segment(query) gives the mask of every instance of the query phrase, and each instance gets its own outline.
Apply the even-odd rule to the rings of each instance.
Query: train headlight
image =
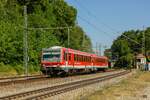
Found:
[[[41,65],[44,67],[46,67],[46,64]]]

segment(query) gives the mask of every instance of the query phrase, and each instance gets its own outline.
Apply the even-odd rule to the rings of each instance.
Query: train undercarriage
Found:
[[[107,68],[79,68],[81,69],[75,68],[68,68],[54,67],[44,67],[46,68],[42,69],[41,70],[44,75],[53,76],[66,76],[70,75],[83,74],[96,73],[96,72],[101,71],[105,72]]]

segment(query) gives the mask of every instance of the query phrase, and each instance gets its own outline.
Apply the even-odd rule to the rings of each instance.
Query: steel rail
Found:
[[[35,76],[30,76],[26,77],[26,76],[15,77],[1,78],[0,79],[0,86],[4,86],[18,83],[22,83],[36,80],[41,79],[47,78],[47,76],[39,75],[33,75]]]
[[[43,80],[48,79],[48,76],[38,75],[35,75],[31,76],[27,76],[29,77],[25,76],[22,76],[12,77],[0,78],[0,86],[5,86],[15,84],[21,84],[27,82],[38,81],[42,79]],[[105,72],[112,72],[117,70],[108,70]],[[78,75],[72,75],[74,76],[70,75],[70,77],[76,76]],[[99,73],[98,71],[97,73]]]
[[[84,87],[85,86],[90,85],[95,83],[100,82],[114,78],[128,73],[130,72],[124,72],[122,73],[118,73],[111,76],[109,74],[108,76],[96,79],[94,79],[90,80],[92,81],[88,80],[84,82],[79,83],[81,82],[78,83],[78,84],[72,86],[68,86],[64,88],[54,91],[49,91],[51,92],[46,93],[31,97],[25,99],[28,100],[39,100],[50,97],[56,95],[63,93],[68,92],[72,90],[73,90]]]
[[[0,80],[4,80],[13,79],[17,79],[29,77],[30,79],[30,77],[34,77],[43,76],[41,75],[33,75],[29,76],[20,76],[8,77],[1,77]]]
[[[21,99],[25,98],[27,100],[33,100],[33,99],[35,100],[43,98],[45,98],[56,95],[62,93],[69,91],[85,86],[99,82],[114,78],[128,73],[131,71],[124,71],[122,72],[117,73],[104,76],[94,78],[82,80],[80,81],[72,82],[59,85],[45,88],[35,90],[21,93],[16,94],[3,97],[0,97],[0,100],[8,100],[17,99]]]

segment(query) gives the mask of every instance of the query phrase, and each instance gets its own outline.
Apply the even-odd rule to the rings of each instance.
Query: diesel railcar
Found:
[[[71,73],[86,72],[96,72],[98,70],[104,70],[108,68],[108,58],[104,56],[98,56],[98,55],[85,52],[82,52],[78,50],[74,50],[69,48],[66,48],[58,46],[52,46],[54,47],[47,48],[42,50],[41,63],[41,72],[42,70],[43,74],[52,75],[59,75]]]

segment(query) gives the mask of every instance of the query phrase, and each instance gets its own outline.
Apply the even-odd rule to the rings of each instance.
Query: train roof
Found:
[[[49,48],[43,48],[43,51],[46,51],[54,49],[63,49],[68,50],[69,53],[73,53],[78,54],[89,56],[100,58],[104,58],[107,59],[107,57],[105,56],[99,56],[95,54],[85,52],[77,50],[71,49],[72,48],[67,48],[59,46],[53,46]]]

